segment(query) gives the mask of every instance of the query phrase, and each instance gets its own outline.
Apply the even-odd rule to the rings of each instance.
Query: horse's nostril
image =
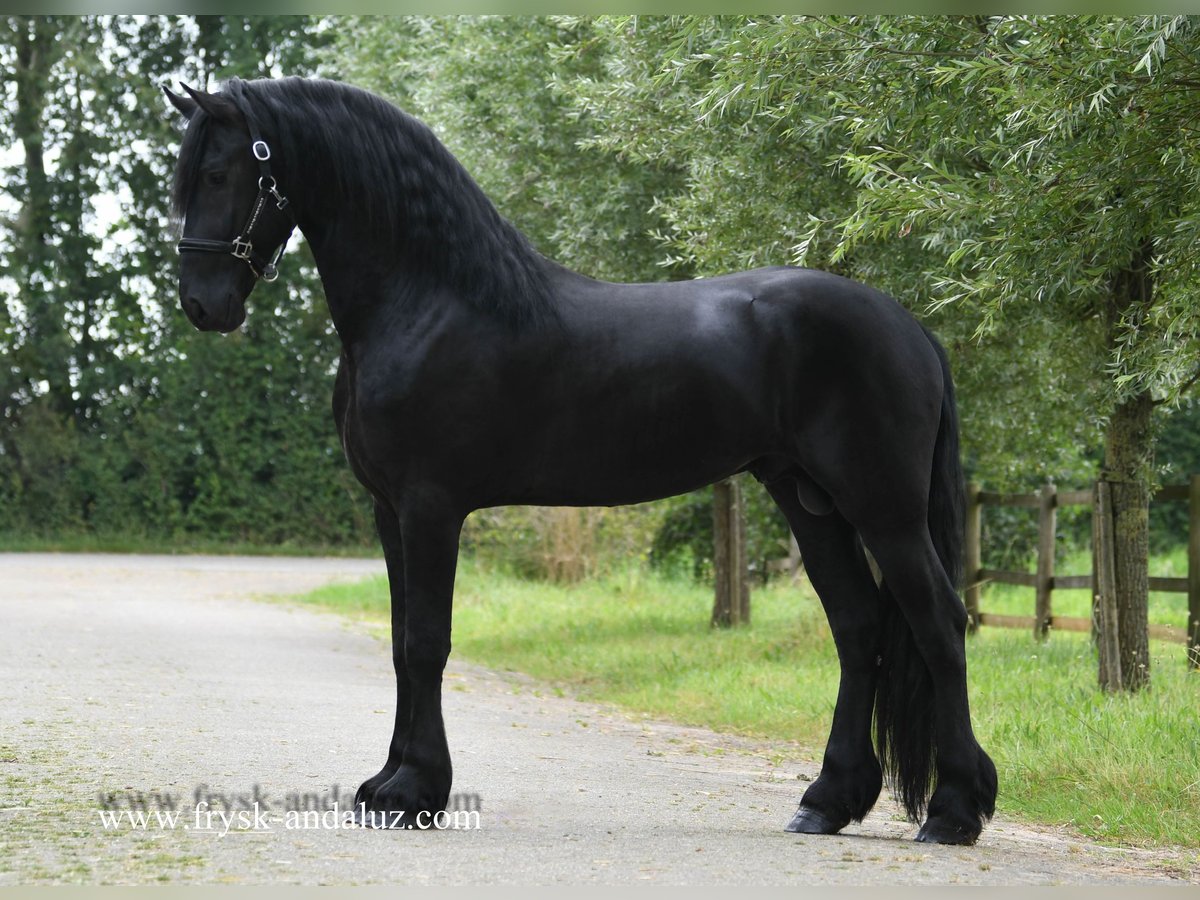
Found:
[[[187,297],[184,301],[184,308],[194,322],[203,322],[207,317],[202,304],[194,297]]]

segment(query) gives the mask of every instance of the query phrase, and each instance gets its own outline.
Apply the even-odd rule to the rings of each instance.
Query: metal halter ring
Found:
[[[269,146],[262,139],[253,141],[252,148],[252,152],[255,158],[261,162],[268,161],[271,157],[271,152]]]
[[[264,192],[268,193],[274,197],[277,209],[282,210],[286,208],[288,204],[288,200],[278,192],[276,181],[272,175],[264,175],[259,178],[258,185],[260,194]]]

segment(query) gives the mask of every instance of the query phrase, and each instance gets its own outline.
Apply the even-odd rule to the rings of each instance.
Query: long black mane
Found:
[[[338,224],[370,237],[383,260],[401,260],[409,277],[424,275],[427,283],[453,289],[478,308],[515,324],[539,322],[553,311],[546,280],[549,264],[532,246],[526,237],[503,217],[462,166],[425,124],[374,94],[336,81],[293,78],[225,82],[222,92],[241,91],[273,151],[281,191],[301,204],[306,220]],[[183,139],[171,200],[178,216],[184,211],[197,176],[209,117],[197,110]],[[337,221],[351,215],[356,222]]]

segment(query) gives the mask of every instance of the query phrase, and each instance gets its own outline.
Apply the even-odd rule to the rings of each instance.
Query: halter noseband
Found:
[[[271,154],[269,146],[262,138],[240,91],[227,91],[243,115],[252,138],[251,151],[259,166],[258,191],[245,224],[232,241],[225,241],[184,237],[177,242],[177,252],[207,252],[229,254],[246,262],[256,277],[271,283],[278,278],[277,266],[294,227],[294,221],[278,248],[268,258],[254,250],[253,231],[269,198],[273,198],[277,209],[286,210],[289,201],[279,191],[269,165]]]

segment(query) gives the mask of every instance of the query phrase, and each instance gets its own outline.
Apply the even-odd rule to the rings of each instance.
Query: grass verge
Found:
[[[577,696],[610,702],[675,721],[772,740],[799,740],[819,752],[826,738],[837,688],[838,669],[830,635],[816,597],[807,586],[774,586],[753,592],[753,624],[727,632],[709,629],[711,594],[705,587],[637,571],[570,586],[526,582],[464,561],[456,583],[454,654],[490,667],[524,672],[567,688]],[[968,642],[970,695],[976,732],[1000,771],[1000,812],[1027,821],[1067,826],[1104,841],[1143,846],[1171,844],[1200,849],[1200,675],[1186,671],[1183,646],[1151,641],[1153,688],[1133,696],[1108,697],[1097,691],[1095,661],[1087,634],[1056,633],[1040,644],[1023,631],[986,628]],[[387,582],[381,578],[358,584],[326,587],[299,599],[384,626],[388,613]]]

